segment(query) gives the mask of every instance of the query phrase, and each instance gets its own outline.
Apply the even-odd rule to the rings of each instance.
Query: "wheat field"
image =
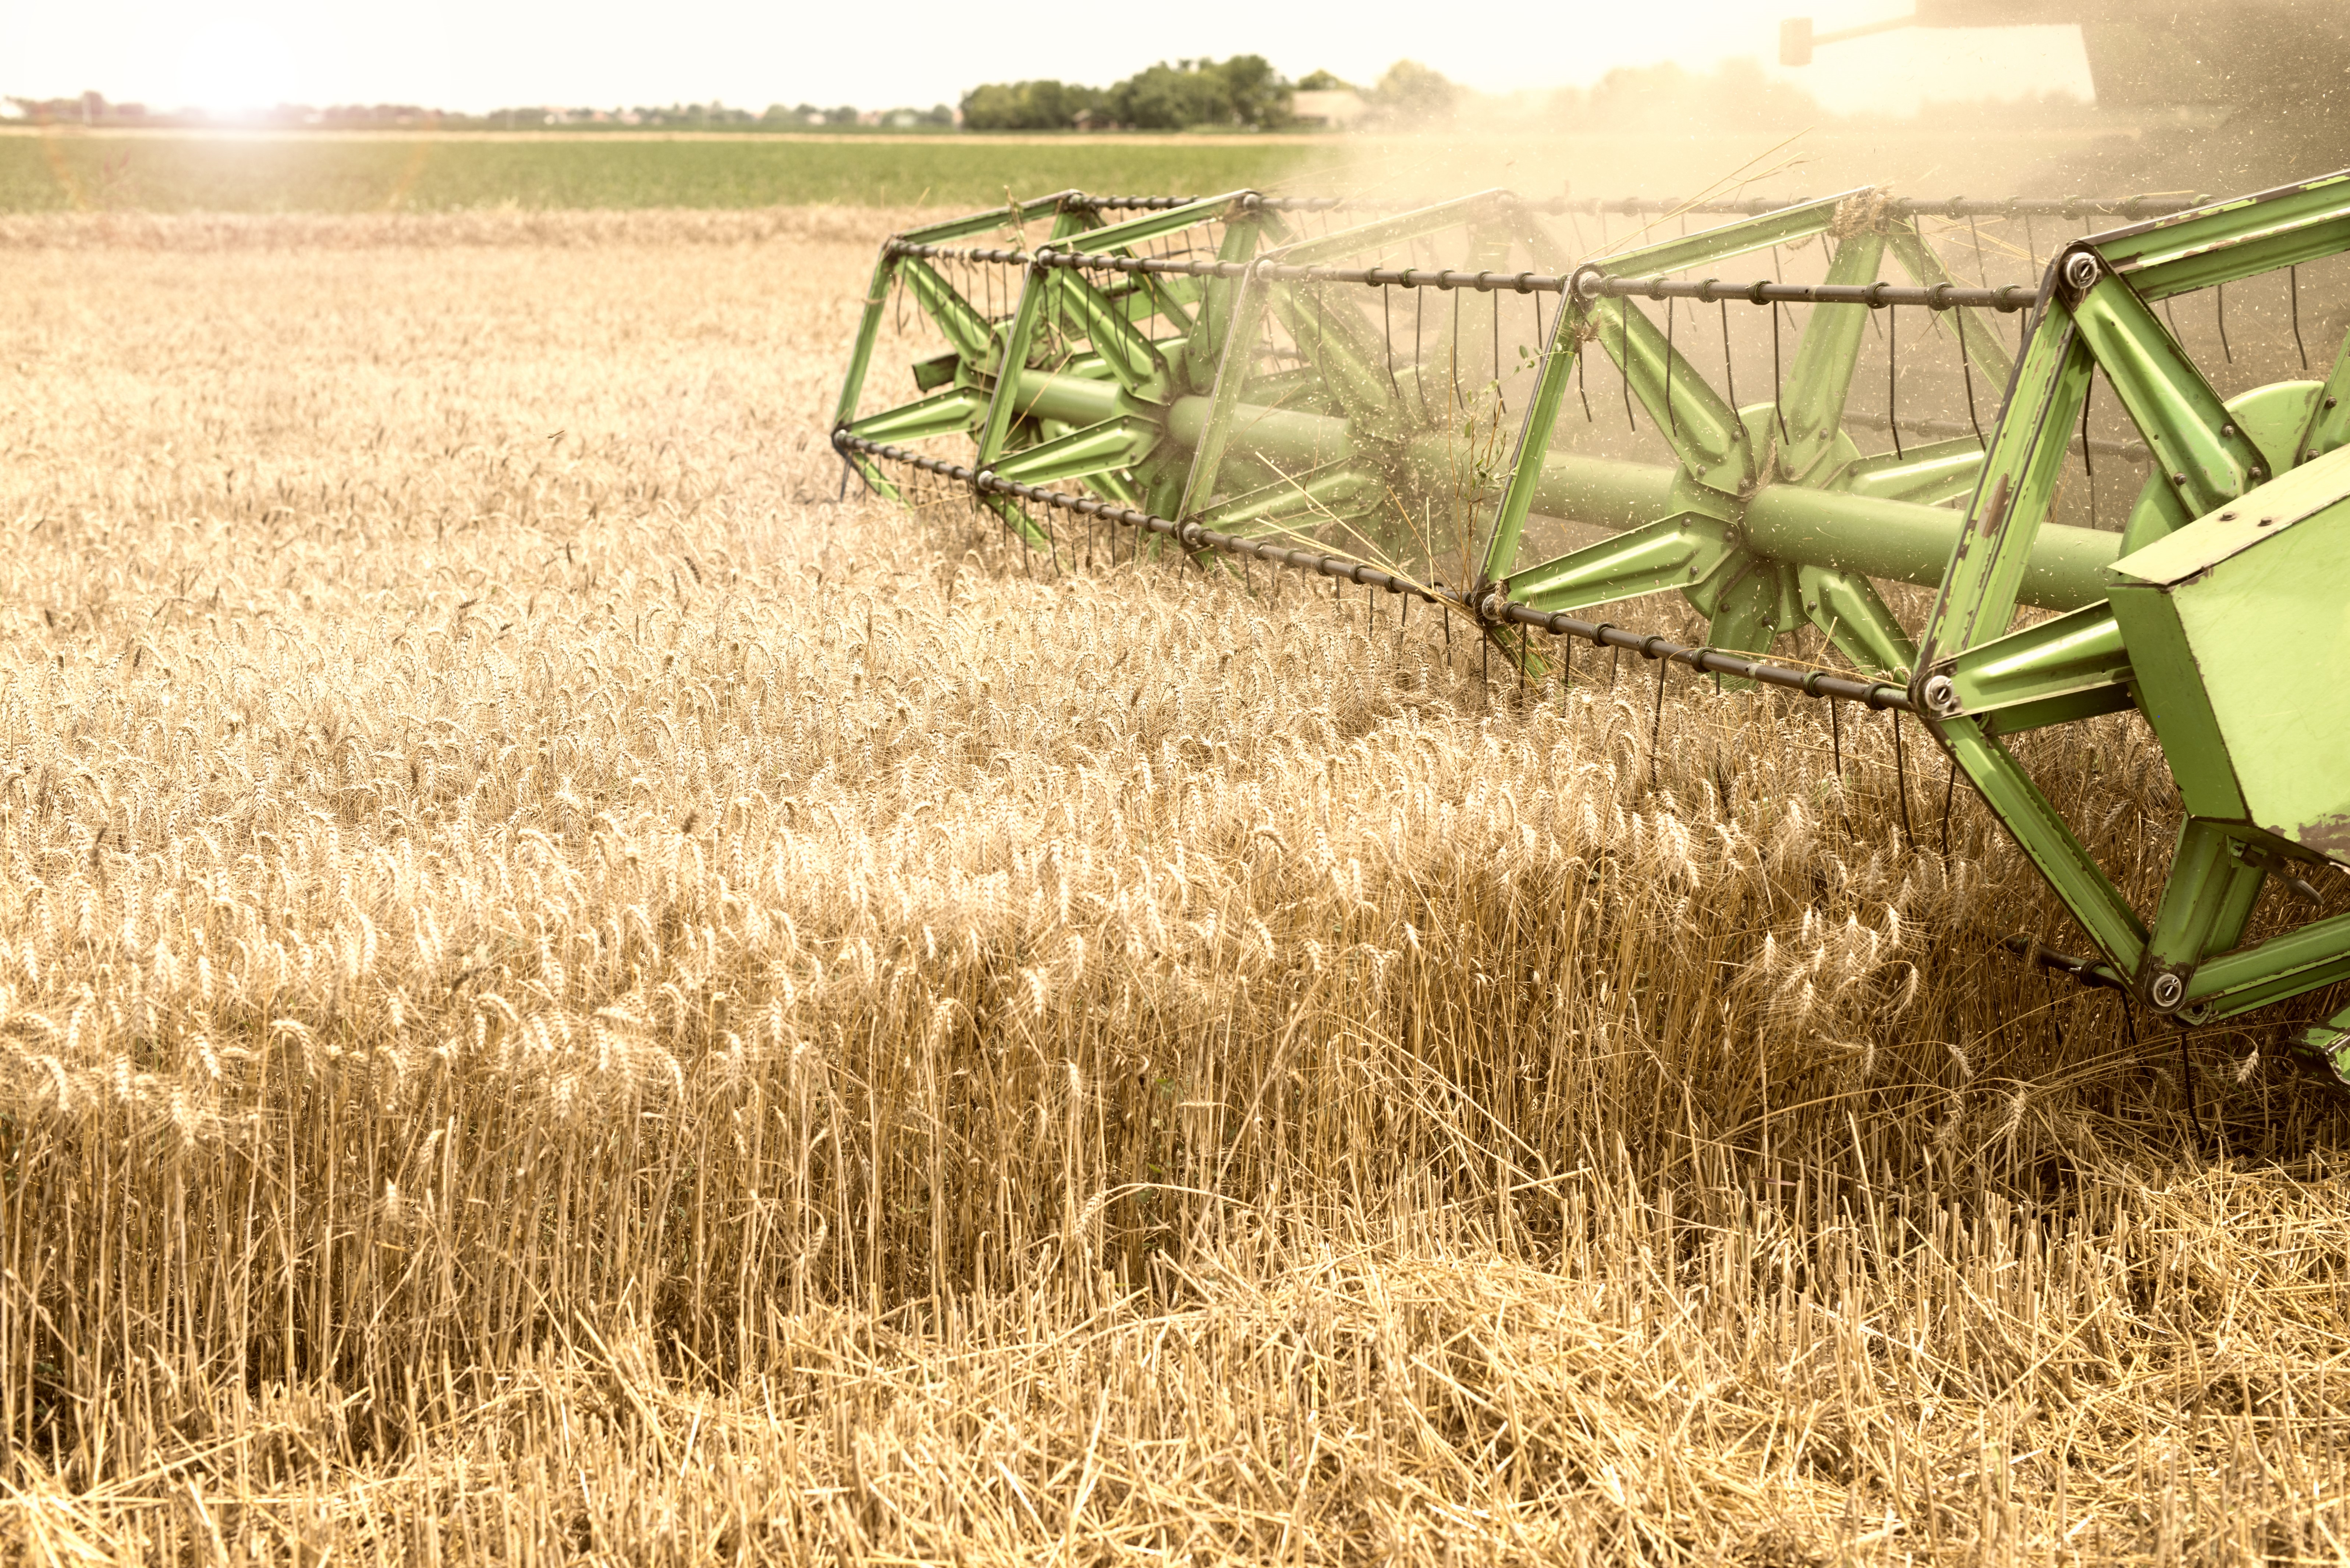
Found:
[[[2340,1111],[2281,1063],[2273,1023],[2159,1035],[1999,954],[2011,932],[2078,947],[2032,871],[1887,716],[1732,692],[1586,653],[1571,686],[1492,679],[1463,628],[1305,581],[1204,577],[1095,537],[1055,576],[945,503],[913,514],[841,486],[822,430],[884,213],[801,209],[732,214],[7,219],[0,324],[0,1551],[26,1563],[2293,1563],[2350,1556],[2350,1227]],[[2115,718],[2033,757],[2105,861],[2145,891],[2166,861],[2177,801],[2145,730]]]

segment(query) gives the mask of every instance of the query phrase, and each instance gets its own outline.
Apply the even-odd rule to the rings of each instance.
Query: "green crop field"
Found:
[[[306,136],[28,133],[0,135],[0,211],[299,212],[442,211],[511,204],[529,209],[734,208],[816,203],[970,207],[1057,189],[1201,192],[1258,184],[1332,163],[1340,151],[1305,139],[877,137],[638,138],[588,134],[548,137]]]

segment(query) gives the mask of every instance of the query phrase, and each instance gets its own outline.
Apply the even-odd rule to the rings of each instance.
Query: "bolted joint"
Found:
[[[1920,694],[1925,706],[1930,713],[1941,717],[1951,717],[1960,714],[1962,706],[1953,680],[1948,674],[1936,674],[1924,682]]]
[[[2154,975],[2146,985],[2146,997],[2148,1004],[2158,1012],[2167,1014],[2177,1012],[2187,997],[2187,980],[2179,971],[2163,971]]]
[[[2085,294],[2097,282],[2105,270],[2103,262],[2094,251],[2083,249],[2071,253],[2062,264],[2062,275],[2067,286],[2076,294]]]

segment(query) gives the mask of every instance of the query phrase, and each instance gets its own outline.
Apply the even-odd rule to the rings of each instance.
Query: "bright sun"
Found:
[[[296,97],[295,60],[284,39],[268,28],[243,19],[227,19],[208,25],[193,36],[182,57],[179,100],[186,106],[219,114],[269,108]]]

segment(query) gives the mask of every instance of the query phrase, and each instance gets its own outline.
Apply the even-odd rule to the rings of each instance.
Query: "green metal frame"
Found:
[[[2350,461],[2325,466],[2350,441],[2350,343],[2325,383],[2286,383],[2223,401],[2150,308],[2159,299],[2350,250],[2350,176],[2339,176],[2124,229],[2072,245],[2052,264],[2024,352],[2012,363],[1988,317],[1961,314],[1965,358],[2006,393],[1986,444],[1965,439],[1867,454],[1849,433],[1845,412],[1870,306],[1816,303],[1775,401],[1733,408],[1633,297],[1576,283],[1692,273],[1793,241],[1829,244],[1828,283],[1872,284],[1888,258],[1920,286],[1950,282],[1918,230],[1863,192],[1811,202],[1577,268],[1543,341],[1513,444],[1496,431],[1503,366],[1461,349],[1403,360],[1361,309],[1364,289],[1287,270],[1360,265],[1431,243],[1471,270],[1503,270],[1513,254],[1567,275],[1555,239],[1505,192],[1491,192],[1309,239],[1293,239],[1274,208],[1238,192],[1110,223],[1067,192],[902,235],[927,246],[1046,223],[1048,246],[1116,255],[1176,234],[1214,244],[1239,276],[1100,275],[1029,260],[1014,307],[991,317],[922,257],[884,249],[837,412],[837,429],[878,442],[968,434],[977,473],[1029,485],[1079,484],[1120,504],[1246,539],[1285,535],[1434,587],[1432,550],[1408,559],[1377,537],[1387,514],[1443,503],[1472,580],[1438,590],[1477,616],[1507,658],[1539,664],[1503,607],[1558,613],[1675,588],[1709,618],[1713,648],[1753,653],[1809,625],[1861,670],[1906,681],[1932,733],[2046,877],[2119,980],[2153,1008],[2190,1019],[2224,1017],[2350,978],[2350,915],[2244,943],[2267,883],[2328,858],[2350,865],[2350,787],[2327,794],[2334,753],[2303,732],[2350,732],[2350,636],[2317,637],[2273,714],[2236,641],[2265,635],[2260,612],[2229,635],[2221,595],[2256,591],[2284,624],[2313,628],[2349,597]],[[2189,808],[2174,862],[2152,915],[2137,912],[2002,742],[2002,736],[2135,708],[2151,719]],[[2161,469],[2116,535],[2049,521],[2069,441],[2094,373],[2109,381]],[[1553,450],[1580,357],[1597,348],[1669,447],[1665,465]],[[889,290],[907,287],[950,349],[917,368],[915,400],[860,418],[858,411]],[[2212,534],[2226,507],[2274,493],[2293,474],[2295,514],[2271,535]],[[1536,514],[1603,525],[1611,536],[1545,560],[1519,559]],[[1940,586],[1934,610],[1914,642],[1871,579]],[[1055,551],[1051,531],[1012,498],[981,485],[981,499],[1034,548]],[[2350,1073],[2350,1012],[2310,1031],[2303,1046]],[[879,462],[846,452],[876,490],[895,493]]]
[[[2084,240],[2057,256],[1925,636],[1915,694],[1933,732],[2056,889],[2119,978],[2155,1010],[2195,1021],[2229,1017],[2350,978],[2350,915],[2321,919],[2248,945],[2243,939],[2264,884],[2329,858],[2350,864],[2350,833],[2328,844],[2321,823],[2264,820],[2241,779],[2288,771],[2303,792],[2350,815],[2350,777],[2301,738],[2350,733],[2343,608],[2350,599],[2350,463],[2331,461],[2345,432],[2331,388],[2344,381],[2350,345],[2327,388],[2288,385],[2223,401],[2151,307],[2166,296],[2248,278],[2350,249],[2350,175],[2338,175]],[[2132,707],[2152,721],[2188,809],[2176,853],[2150,918],[2135,909],[2001,740],[2019,732]],[[2103,373],[2155,455],[2157,473],[2128,523],[2104,601],[2022,630],[2012,625],[2037,535],[2044,530],[2064,449],[2094,373]],[[2299,552],[2291,572],[2265,574],[2259,593],[2229,598],[2225,618],[2189,628],[2179,618],[2253,550]],[[2350,1069],[2349,1013],[2303,1037],[2339,1076]],[[2230,728],[2220,707],[2267,720],[2264,729]],[[2294,639],[2292,634],[2332,620],[2334,636]],[[2230,667],[2250,671],[2250,684],[2220,687]]]

